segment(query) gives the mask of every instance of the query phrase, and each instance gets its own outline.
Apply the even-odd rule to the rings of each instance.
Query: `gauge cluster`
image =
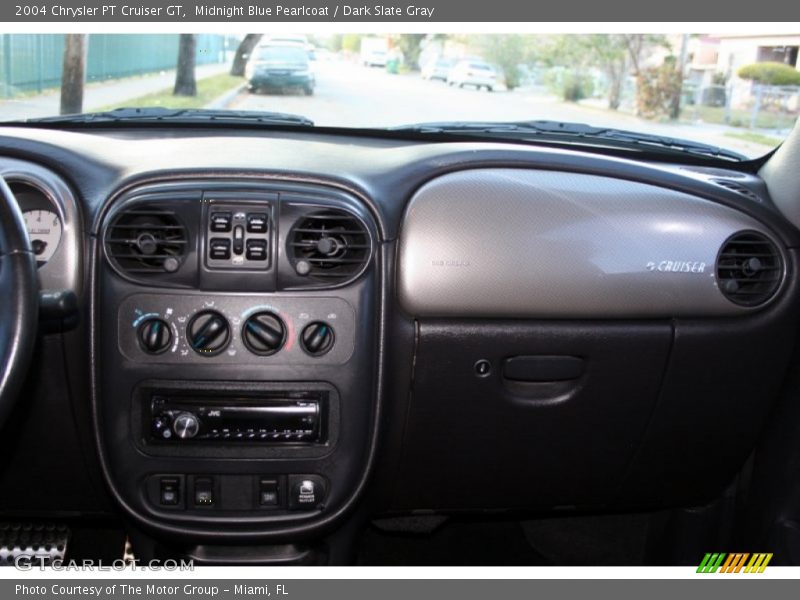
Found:
[[[33,163],[9,158],[0,158],[0,174],[11,189],[23,215],[24,222],[37,262],[41,290],[56,291],[66,290],[78,293],[80,289],[80,275],[81,253],[79,214],[76,201],[69,186],[59,177],[51,171]]]
[[[32,247],[39,267],[44,266],[55,254],[59,246],[63,232],[63,224],[59,209],[55,202],[43,189],[24,181],[15,181],[11,180],[10,187],[20,207]]]
[[[25,224],[38,265],[43,267],[52,257],[58,248],[62,234],[62,223],[59,215],[52,210],[44,209],[31,209],[23,211],[23,217]]]

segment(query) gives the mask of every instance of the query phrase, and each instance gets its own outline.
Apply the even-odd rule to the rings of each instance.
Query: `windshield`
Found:
[[[308,61],[309,56],[308,51],[301,47],[290,45],[274,45],[260,48],[256,55],[256,60],[268,62],[272,61],[293,62],[304,63]]]
[[[782,142],[800,113],[800,32],[759,32],[757,22],[746,35],[682,34],[569,34],[555,35],[432,33],[374,35],[349,33],[309,34],[4,34],[0,49],[0,119],[6,121],[110,110],[121,107],[207,108],[236,111],[265,111],[303,115],[319,126],[362,128],[391,128],[429,122],[472,123],[546,121],[577,123],[692,141],[729,150],[747,157],[760,157]]]

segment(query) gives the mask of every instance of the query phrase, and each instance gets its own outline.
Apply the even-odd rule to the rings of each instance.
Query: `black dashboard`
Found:
[[[30,222],[43,292],[73,291],[79,320],[46,329],[18,427],[18,449],[38,446],[47,435],[67,459],[28,487],[23,466],[5,471],[2,485],[35,490],[36,499],[21,492],[2,497],[2,509],[86,512],[117,511],[161,543],[191,555],[236,561],[238,544],[308,544],[343,527],[353,515],[525,510],[606,510],[693,505],[711,500],[724,490],[752,452],[785,374],[793,341],[782,333],[796,324],[798,233],[772,206],[764,183],[756,174],[731,168],[637,160],[575,150],[498,143],[432,142],[315,133],[158,127],[59,130],[7,127],[0,130],[0,169]],[[52,421],[32,419],[41,408]]]

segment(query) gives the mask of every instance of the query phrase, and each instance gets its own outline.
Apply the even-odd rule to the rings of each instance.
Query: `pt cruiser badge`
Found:
[[[653,262],[651,261],[646,264],[647,271],[669,272],[678,273],[705,273],[706,262],[692,261],[667,261]]]
[[[432,267],[469,267],[471,263],[469,260],[451,259],[434,259],[430,261]]]

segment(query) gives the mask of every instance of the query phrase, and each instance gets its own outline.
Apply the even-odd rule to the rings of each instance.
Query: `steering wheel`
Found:
[[[27,371],[34,347],[38,320],[38,283],[36,262],[26,230],[21,212],[14,196],[4,179],[0,176],[0,428],[4,424],[11,411]]]

